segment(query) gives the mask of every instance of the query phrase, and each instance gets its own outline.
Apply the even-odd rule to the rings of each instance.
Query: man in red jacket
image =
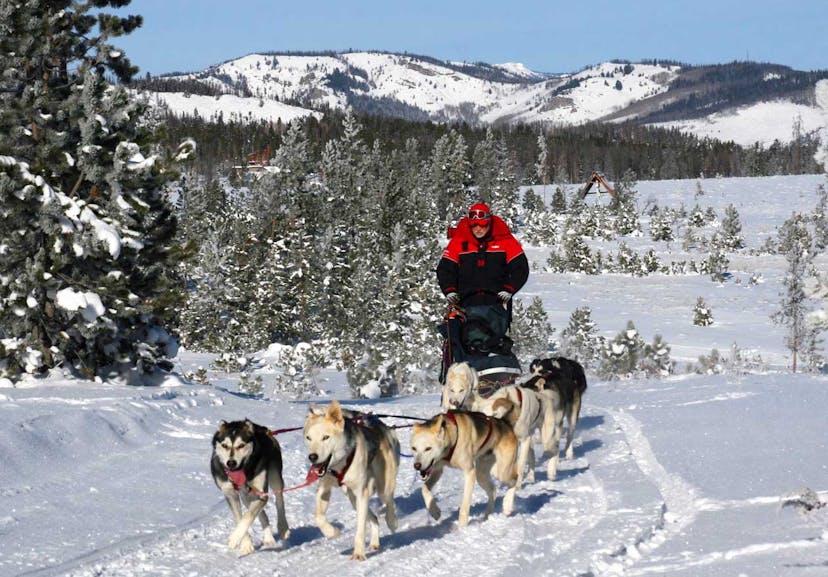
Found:
[[[450,304],[461,304],[467,313],[467,320],[461,324],[461,319],[453,316],[448,321],[447,331],[442,335],[448,339],[448,356],[444,358],[441,374],[441,383],[449,363],[466,360],[470,354],[474,354],[474,347],[466,350],[465,345],[471,345],[471,341],[464,344],[463,326],[468,334],[473,323],[471,317],[486,319],[484,323],[488,328],[485,332],[491,335],[491,348],[476,341],[478,354],[497,352],[502,347],[511,319],[511,298],[527,282],[529,271],[528,261],[519,242],[514,238],[505,222],[493,214],[486,204],[478,203],[471,207],[467,216],[460,220],[437,267],[436,273],[441,290]],[[499,353],[510,352],[511,344],[506,350]]]
[[[522,288],[528,279],[529,264],[520,244],[511,233],[506,223],[500,218],[492,214],[488,206],[482,203],[472,205],[467,216],[460,220],[456,230],[443,254],[436,271],[440,288],[450,303],[455,304],[462,302],[463,306],[508,303],[514,294]]]

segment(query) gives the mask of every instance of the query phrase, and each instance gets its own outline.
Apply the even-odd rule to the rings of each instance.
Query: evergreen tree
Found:
[[[651,377],[660,377],[667,376],[673,373],[675,368],[675,364],[670,358],[670,346],[666,343],[661,335],[656,335],[652,343],[645,345],[640,366],[645,375]]]
[[[466,190],[466,184],[469,179],[469,164],[467,158],[467,146],[462,135],[454,129],[436,141],[428,163],[429,171],[427,190],[434,199],[439,220],[447,225],[459,219],[468,208],[468,198]]]
[[[733,204],[729,204],[726,209],[725,213],[725,217],[722,222],[721,231],[721,242],[723,247],[732,250],[744,247],[744,241],[741,235],[742,228],[738,212]]]
[[[552,199],[551,204],[551,209],[553,213],[559,214],[563,214],[567,212],[567,204],[565,194],[562,186],[558,185],[560,186],[556,186]]]
[[[818,191],[818,202],[812,217],[814,232],[814,247],[823,252],[828,246],[828,194],[824,185],[820,185]]]
[[[535,296],[527,307],[524,307],[521,301],[514,301],[513,320],[510,330],[510,335],[514,343],[513,351],[523,366],[527,366],[534,359],[548,356],[549,352],[554,349],[553,335],[555,330],[552,326],[544,309],[542,298]]]
[[[779,232],[780,238],[779,245],[786,259],[788,266],[783,283],[783,291],[780,295],[781,299],[780,308],[770,316],[774,322],[786,328],[785,344],[792,354],[792,370],[796,373],[798,356],[805,351],[814,348],[807,346],[816,342],[815,327],[808,325],[805,321],[809,308],[808,299],[805,289],[806,278],[813,275],[813,262],[812,239],[802,214],[795,214],[783,224]]]
[[[561,346],[560,351],[563,356],[577,360],[585,367],[591,367],[598,359],[603,348],[603,339],[598,333],[597,327],[591,316],[591,310],[587,305],[574,310],[570,316],[567,327],[561,332]]]
[[[472,171],[474,183],[477,189],[476,195],[479,200],[488,204],[492,203],[495,189],[497,185],[498,174],[500,169],[498,155],[498,142],[491,127],[488,127],[484,139],[478,142],[474,149],[472,157]]]
[[[175,344],[164,327],[174,320],[180,295],[173,265],[176,222],[163,186],[174,175],[145,124],[141,122],[143,109],[122,87],[109,84],[106,74],[126,82],[135,71],[123,53],[109,44],[110,39],[129,33],[141,24],[140,16],[115,17],[104,10],[128,5],[128,0],[98,0],[84,4],[65,0],[34,0],[25,2],[4,2],[0,7],[0,67],[4,72],[0,102],[0,244],[4,249],[0,258],[0,357],[7,359],[2,370],[8,374],[38,373],[57,366],[72,367],[84,376],[151,372],[170,365],[165,357],[175,355]],[[192,142],[178,150],[179,159],[192,153]]]
[[[672,241],[673,237],[672,216],[669,210],[665,208],[657,211],[651,218],[650,227],[650,235],[653,241]]]
[[[644,351],[645,344],[634,325],[632,321],[628,321],[626,329],[622,331],[612,340],[606,342],[603,350],[599,373],[601,377],[607,379],[628,378],[636,376],[640,370],[640,364]]]
[[[696,326],[709,326],[713,324],[713,320],[712,313],[702,297],[698,297],[697,301],[694,307],[694,315],[693,324]]]

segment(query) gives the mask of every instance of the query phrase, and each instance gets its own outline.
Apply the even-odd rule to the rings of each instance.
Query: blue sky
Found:
[[[143,73],[161,74],[176,71],[193,71],[254,52],[322,50],[379,50],[423,54],[444,60],[481,61],[490,63],[521,62],[532,69],[544,72],[574,72],[590,64],[611,59],[671,59],[694,64],[720,63],[747,59],[787,65],[800,70],[828,69],[828,0],[697,0],[693,1],[655,0],[624,1],[490,0],[312,0],[272,1],[262,0],[135,0],[124,12],[144,15],[144,26],[129,36],[116,41]]]

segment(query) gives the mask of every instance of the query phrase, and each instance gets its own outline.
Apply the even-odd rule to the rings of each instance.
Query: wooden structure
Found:
[[[263,168],[270,165],[271,154],[271,150],[269,146],[266,146],[264,150],[258,153],[255,152],[247,154],[246,158],[247,162],[248,171],[253,172],[258,172],[263,170]]]
[[[608,192],[613,200],[616,200],[615,194],[613,188],[609,186],[602,174],[596,171],[594,171],[581,192],[581,199],[584,199],[594,185],[597,185],[597,189],[593,192],[600,193],[602,186]]]

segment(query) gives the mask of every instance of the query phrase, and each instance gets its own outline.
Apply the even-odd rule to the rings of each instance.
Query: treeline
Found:
[[[675,130],[628,124],[596,124],[550,129],[543,133],[548,149],[543,173],[550,182],[582,182],[595,170],[601,171],[611,180],[618,180],[628,169],[647,180],[693,178],[701,176],[755,176],[820,172],[813,157],[819,143],[805,134],[790,144],[775,143],[768,147],[742,147],[733,143],[698,137]],[[198,144],[197,174],[210,177],[226,175],[243,162],[248,153],[262,151],[268,146],[274,151],[280,146],[286,127],[281,121],[244,123],[223,121],[213,123],[200,118],[167,116],[163,121],[163,134],[170,148],[186,137],[193,137]],[[452,131],[461,134],[470,149],[486,138],[487,129],[475,127],[466,123],[448,124],[360,115],[361,137],[372,147],[376,141],[384,152],[405,148],[407,141],[414,140],[419,160],[425,159],[439,139]],[[538,183],[539,127],[527,125],[491,127],[510,155],[520,184]],[[321,118],[310,118],[302,124],[310,154],[318,160],[327,142],[343,135],[344,112],[328,110]]]
[[[703,117],[715,112],[742,105],[784,98],[796,103],[814,105],[814,86],[818,80],[828,78],[828,70],[810,71],[797,71],[785,66],[752,62],[735,62],[724,65],[685,67],[671,84],[669,90],[662,96],[667,102],[657,110],[639,119],[640,122],[659,122]]]

